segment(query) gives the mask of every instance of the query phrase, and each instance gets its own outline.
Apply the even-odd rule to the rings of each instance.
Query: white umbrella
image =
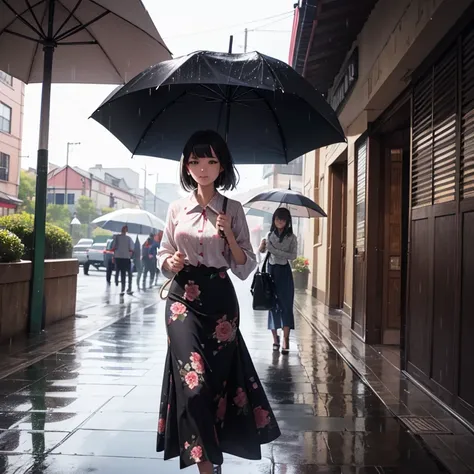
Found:
[[[128,225],[128,231],[132,234],[146,234],[164,229],[165,223],[160,219],[147,211],[138,209],[120,209],[104,215],[93,220],[92,223],[104,229],[119,233],[124,225]]]
[[[43,308],[44,272],[44,249],[46,205],[51,85],[53,81],[61,83],[95,83],[122,84],[149,66],[171,57],[149,15],[140,0],[0,0],[0,69],[27,83],[42,82],[42,90],[35,206],[33,275],[30,309],[30,331],[34,333],[40,332]]]

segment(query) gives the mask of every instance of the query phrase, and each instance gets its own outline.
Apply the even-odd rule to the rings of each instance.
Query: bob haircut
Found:
[[[286,208],[281,207],[277,209],[274,213],[272,218],[272,222],[270,232],[272,232],[279,237],[281,243],[285,237],[293,234],[292,225],[292,219],[290,211]],[[286,224],[281,234],[278,233],[278,230],[275,225],[275,219],[286,220]]]
[[[183,152],[180,165],[180,181],[183,188],[188,191],[193,191],[197,189],[197,184],[190,174],[188,174],[187,166],[192,154],[197,158],[213,158],[212,151],[213,150],[223,169],[214,183],[216,189],[220,189],[225,191],[235,189],[238,182],[238,174],[233,162],[232,156],[226,143],[222,137],[216,132],[211,130],[197,131],[190,137],[185,146]]]

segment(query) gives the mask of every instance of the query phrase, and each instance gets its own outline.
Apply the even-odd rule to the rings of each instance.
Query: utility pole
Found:
[[[79,145],[80,145],[80,142],[68,142],[67,145],[66,169],[65,180],[64,204],[67,206],[68,204],[68,188],[67,190],[68,184],[68,176],[69,158],[70,146]]]
[[[231,35],[229,41],[229,48],[228,53],[230,54],[232,53],[233,45],[233,35]]]
[[[245,27],[244,44],[244,53],[248,52],[247,51],[248,39],[248,29],[246,28]]]

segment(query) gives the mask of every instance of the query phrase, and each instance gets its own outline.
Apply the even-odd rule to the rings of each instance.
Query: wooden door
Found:
[[[352,320],[352,329],[365,340],[366,317],[367,289],[367,260],[366,256],[367,252],[367,162],[368,152],[367,139],[363,138],[358,144],[356,148],[355,165],[355,242],[353,266],[353,297]]]
[[[384,181],[386,190],[385,194],[384,227],[383,281],[382,340],[383,344],[399,345],[400,339],[401,315],[402,301],[402,195],[403,173],[403,149],[387,149],[385,157],[385,174]]]
[[[329,274],[328,283],[328,303],[331,308],[343,308],[344,304],[345,276],[346,240],[347,216],[347,196],[346,192],[347,184],[347,163],[339,164],[331,165],[330,172],[331,179],[330,192],[331,203],[330,222],[329,247],[329,265],[328,270]]]

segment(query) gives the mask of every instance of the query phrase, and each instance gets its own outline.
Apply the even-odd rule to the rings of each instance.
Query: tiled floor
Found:
[[[101,311],[98,307],[105,298],[109,302],[103,308],[111,324],[76,341],[69,339],[59,348],[58,341],[37,346],[44,359],[14,372],[0,380],[0,473],[75,473],[98,472],[102,474],[158,473],[165,474],[179,472],[177,459],[164,462],[162,453],[155,453],[157,415],[164,359],[167,347],[162,303],[154,291],[120,300],[115,287],[106,290],[105,281],[81,276],[81,286],[90,299],[88,307],[81,313],[100,318]],[[303,474],[322,473],[355,474],[436,473],[447,472],[436,463],[422,444],[409,433],[318,332],[299,314],[296,319],[297,330],[292,333],[290,356],[272,352],[272,341],[266,326],[267,314],[252,312],[247,284],[238,282],[236,286],[241,302],[241,329],[282,430],[282,436],[273,443],[262,446],[262,461],[252,462],[225,455],[224,474]],[[92,305],[94,293],[99,302],[97,307]]]

